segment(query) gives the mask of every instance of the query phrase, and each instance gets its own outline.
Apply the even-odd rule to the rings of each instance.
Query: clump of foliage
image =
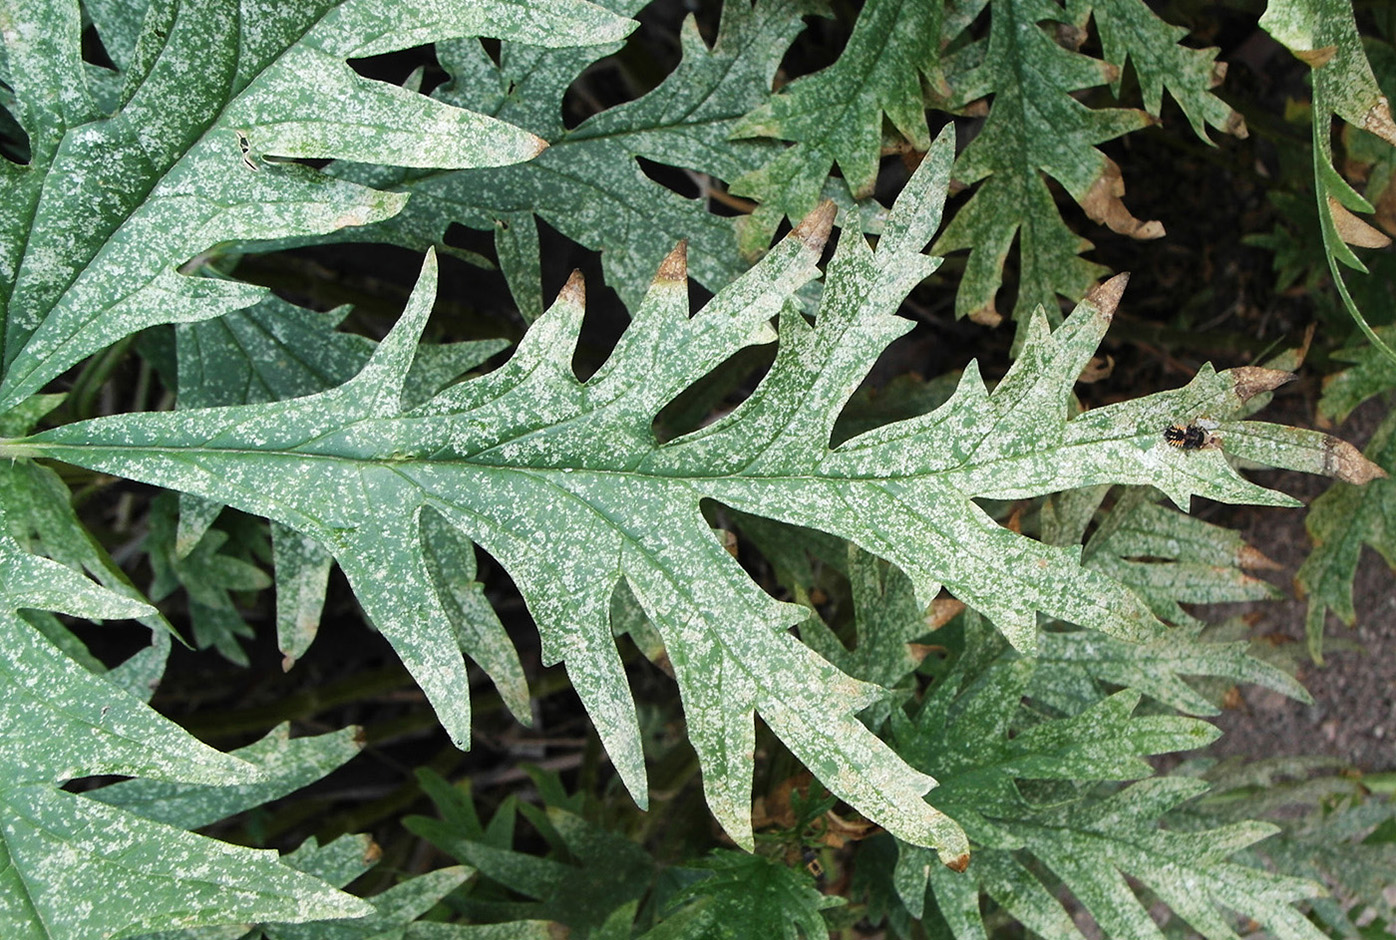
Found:
[[[1263,14],[1225,13],[1289,50],[1279,67],[1313,72],[1302,137],[1252,87],[1230,105],[1218,48],[1195,48],[1206,14],[1124,0],[872,0],[834,16],[817,0],[732,0],[685,17],[664,1],[324,0],[266,7],[243,0],[0,0],[0,454],[0,595],[0,936],[69,938],[598,937],[1112,936],[1354,936],[1388,922],[1393,808],[1367,785],[1301,758],[1244,766],[1166,757],[1209,745],[1228,688],[1250,682],[1307,701],[1301,681],[1194,606],[1267,599],[1278,592],[1253,572],[1272,563],[1227,527],[1189,515],[1196,498],[1270,508],[1300,502],[1243,474],[1259,465],[1335,478],[1307,518],[1317,547],[1297,576],[1310,601],[1309,651],[1320,660],[1326,611],[1354,619],[1349,587],[1364,542],[1394,557],[1384,525],[1396,452],[1388,419],[1366,453],[1323,431],[1253,419],[1304,362],[1342,361],[1318,406],[1326,421],[1396,387],[1389,294],[1367,268],[1385,265],[1395,127],[1383,88],[1396,74],[1387,20],[1337,0],[1273,0]],[[1135,251],[1148,292],[1168,235],[1126,206],[1121,138],[1255,171],[1243,118],[1278,153],[1271,226],[1219,235],[1272,249],[1279,289],[1302,282],[1318,300],[1318,336],[1233,328],[1229,369],[1198,361],[1183,381],[1130,384],[1163,337],[1195,339],[1155,358],[1171,365],[1205,347],[1191,313],[1110,334],[1140,288],[1107,262]],[[1332,117],[1342,118],[1345,164],[1335,160]]]

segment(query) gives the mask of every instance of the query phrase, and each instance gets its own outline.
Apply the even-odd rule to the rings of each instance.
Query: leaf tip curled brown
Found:
[[[836,213],[836,205],[830,200],[825,200],[799,222],[788,236],[802,241],[816,254],[821,253],[828,239]]]
[[[297,660],[293,655],[288,654],[284,654],[281,663],[281,667],[284,673],[290,672]]]
[[[363,852],[362,859],[365,864],[376,865],[382,858],[382,848],[375,842],[370,839]]]
[[[1233,391],[1242,402],[1247,401],[1259,394],[1270,391],[1295,379],[1295,373],[1282,370],[1251,366],[1241,366],[1229,370],[1233,381]]]
[[[585,284],[583,275],[579,269],[575,269],[569,277],[557,296],[557,301],[574,304],[580,307],[585,307]]]
[[[1354,214],[1330,195],[1326,201],[1336,230],[1340,238],[1347,244],[1365,248],[1383,248],[1391,244],[1390,238]]]
[[[1324,474],[1354,485],[1363,485],[1373,480],[1388,477],[1387,471],[1367,458],[1355,447],[1349,443],[1333,436],[1325,436],[1324,445],[1323,470]]]
[[[1097,309],[1102,317],[1107,320],[1112,319],[1130,278],[1130,273],[1124,272],[1113,277],[1092,289],[1087,295],[1085,300]]]
[[[970,863],[970,854],[965,852],[955,858],[945,862],[945,866],[951,870],[961,874],[966,871]]]
[[[1156,220],[1143,221],[1133,216],[1122,200],[1126,191],[1120,168],[1114,161],[1107,158],[1100,174],[1093,182],[1079,203],[1090,218],[1105,225],[1115,232],[1139,240],[1150,240],[1163,237],[1167,232],[1162,223]]]
[[[535,135],[530,135],[533,139],[529,142],[533,148],[533,152],[528,159],[538,156],[551,145],[544,139]]]
[[[664,259],[660,265],[655,278],[656,283],[684,283],[687,279],[687,239],[679,241],[675,247]]]

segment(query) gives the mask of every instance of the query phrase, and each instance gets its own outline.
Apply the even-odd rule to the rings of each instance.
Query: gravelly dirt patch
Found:
[[[1228,710],[1215,721],[1226,734],[1211,748],[1215,754],[1256,758],[1283,755],[1318,754],[1343,758],[1364,772],[1396,770],[1396,576],[1376,552],[1366,548],[1354,583],[1355,625],[1350,629],[1329,614],[1325,635],[1346,648],[1329,652],[1322,667],[1307,665],[1299,675],[1316,702],[1310,707],[1260,687],[1242,686],[1240,707]],[[1296,598],[1291,579],[1310,549],[1302,510],[1247,510],[1234,521],[1249,542],[1282,566],[1280,570],[1262,574],[1286,591],[1285,601],[1217,608],[1233,615],[1238,609],[1258,615],[1255,634],[1287,637],[1302,645],[1307,604]],[[1335,433],[1361,446],[1375,429],[1390,408],[1387,402],[1372,401],[1359,408]],[[1309,501],[1326,490],[1327,481],[1290,473],[1253,474],[1258,481]],[[1258,415],[1260,419],[1302,423],[1302,417],[1285,415],[1282,406]]]

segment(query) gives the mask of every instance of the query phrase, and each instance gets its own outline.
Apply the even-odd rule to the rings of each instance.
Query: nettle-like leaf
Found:
[[[1161,20],[1142,0],[1067,0],[1067,7],[1076,26],[1083,31],[1089,19],[1093,21],[1100,35],[1103,58],[1118,68],[1110,90],[1119,96],[1126,62],[1133,62],[1145,110],[1156,119],[1161,117],[1162,94],[1166,89],[1183,111],[1197,137],[1208,141],[1207,126],[1243,138],[1248,134],[1243,117],[1211,92],[1226,77],[1226,63],[1216,62],[1217,48],[1195,49],[1178,43],[1189,31]]]
[[[91,618],[122,618],[149,614],[148,606],[95,585],[63,565],[25,553],[9,537],[0,537],[2,676],[0,680],[0,862],[0,933],[7,938],[122,938],[157,928],[227,923],[247,919],[307,919],[362,916],[372,910],[365,903],[280,863],[276,853],[234,846],[198,836],[182,828],[59,787],[69,779],[112,773],[141,778],[124,792],[138,791],[152,781],[208,787],[261,787],[275,776],[248,762],[208,748],[140,701],[70,660],[14,612],[19,607],[47,608]]]
[[[1125,189],[1117,166],[1093,147],[1157,119],[1165,86],[1179,102],[1197,133],[1206,140],[1206,125],[1244,136],[1244,121],[1210,91],[1225,71],[1214,63],[1216,50],[1194,50],[1176,44],[1186,30],[1165,24],[1138,0],[1068,3],[1066,10],[1051,0],[993,0],[988,38],[970,42],[966,31],[985,2],[958,5],[944,15],[940,3],[867,3],[839,60],[824,70],[796,80],[741,122],[738,135],[758,134],[796,142],[759,170],[732,182],[732,192],[757,198],[762,204],[744,224],[748,251],[786,214],[794,218],[812,209],[835,162],[854,197],[870,195],[883,139],[884,114],[911,149],[924,150],[927,133],[919,76],[924,76],[932,106],[954,112],[992,95],[985,128],[956,163],[955,177],[969,184],[985,180],[934,247],[939,252],[971,250],[956,306],[957,314],[995,323],[1001,315],[994,305],[1008,251],[1016,238],[1020,256],[1019,295],[1013,316],[1022,322],[1041,304],[1055,321],[1058,294],[1078,300],[1106,270],[1078,256],[1092,245],[1065,226],[1043,176],[1057,179],[1092,219],[1138,239],[1162,236],[1161,224],[1136,220],[1120,201]],[[1128,109],[1092,109],[1073,97],[1073,92],[1108,83],[1118,94],[1123,66],[1134,60],[1147,113]],[[1074,22],[1080,39],[1092,18],[1099,29],[1106,62],[1064,48],[1057,35]]]
[[[1366,275],[1368,269],[1349,246],[1370,248],[1387,246],[1391,239],[1353,213],[1372,213],[1374,207],[1341,176],[1333,163],[1331,126],[1334,115],[1396,146],[1396,124],[1387,98],[1381,91],[1363,49],[1351,4],[1340,0],[1271,0],[1259,24],[1312,70],[1313,103],[1312,110],[1314,181],[1323,245],[1331,276],[1346,309],[1371,343],[1396,362],[1396,352],[1370,326],[1355,303],[1339,265]]]
[[[344,236],[389,241],[422,250],[440,243],[452,222],[494,233],[499,262],[524,317],[534,319],[543,309],[536,215],[567,237],[600,252],[608,283],[632,309],[639,304],[649,279],[669,248],[681,238],[689,242],[690,276],[716,291],[747,268],[733,237],[732,222],[709,212],[703,199],[684,198],[644,175],[637,157],[730,181],[760,165],[771,153],[770,141],[733,142],[726,139],[740,117],[766,98],[775,70],[812,4],[807,0],[763,0],[757,3],[723,3],[717,38],[709,49],[690,15],[679,34],[683,58],[673,73],[648,94],[596,114],[569,131],[561,123],[562,97],[570,82],[589,64],[619,48],[614,44],[556,51],[505,42],[496,65],[475,40],[438,44],[438,59],[453,79],[432,93],[443,102],[485,111],[547,139],[551,146],[534,160],[511,169],[395,172],[362,167],[334,167],[330,172],[412,194],[406,209],[388,222]],[[636,0],[620,0],[610,5],[628,13],[644,5]]]
[[[1232,419],[1246,400],[1287,377],[1267,369],[1203,370],[1187,387],[1066,417],[1071,387],[1103,335],[1124,284],[1116,280],[1086,302],[1054,333],[1040,315],[1028,326],[1022,356],[991,393],[971,367],[950,401],[929,415],[880,427],[830,449],[830,434],[839,410],[888,343],[911,326],[893,313],[906,292],[937,265],[921,251],[937,224],[954,144],[947,132],[899,198],[875,252],[857,232],[839,239],[814,327],[790,305],[793,293],[813,278],[834,214],[830,205],[802,223],[759,264],[690,318],[682,249],[671,254],[608,363],[583,384],[570,367],[583,309],[583,285],[575,277],[502,368],[404,412],[399,398],[436,283],[431,255],[404,316],[358,377],[331,391],[286,402],[105,418],[61,427],[4,448],[10,456],[45,456],[198,494],[276,519],[316,539],[336,557],[364,608],[411,670],[457,744],[469,741],[468,681],[455,632],[443,611],[424,555],[423,528],[434,515],[480,544],[510,572],[538,623],[546,662],[562,661],[627,787],[642,807],[648,798],[635,708],[608,623],[612,592],[624,580],[654,624],[673,666],[711,809],[739,845],[752,846],[749,806],[756,713],[837,796],[908,842],[936,846],[945,862],[963,864],[966,842],[956,824],[921,798],[934,781],[909,767],[852,716],[878,697],[878,690],[844,675],[787,632],[806,612],[761,592],[713,535],[699,508],[704,499],[841,536],[903,569],[925,604],[944,586],[987,615],[1023,652],[1036,649],[1038,612],[1125,638],[1148,638],[1163,629],[1141,600],[1115,581],[1081,566],[1076,552],[1039,543],[995,524],[973,500],[1014,499],[1103,482],[1152,483],[1183,505],[1193,496],[1285,506],[1293,501],[1242,479],[1225,455],[1314,472],[1344,472],[1363,461],[1318,433]],[[751,398],[724,419],[661,445],[651,430],[658,409],[743,346],[772,340],[778,313],[780,345],[775,364]],[[1186,450],[1165,442],[1166,427],[1210,415],[1214,446]]]
[[[876,182],[885,115],[913,149],[925,151],[931,142],[921,88],[922,74],[934,88],[945,83],[938,73],[943,4],[898,0],[874,0],[863,7],[839,60],[821,71],[796,79],[732,128],[733,138],[772,137],[795,142],[759,169],[731,181],[731,193],[757,199],[761,205],[743,223],[743,242],[748,252],[765,247],[782,217],[797,219],[812,211],[824,190],[830,170],[836,164],[854,198],[871,197]]]
[[[661,922],[641,936],[647,939],[705,937],[739,940],[784,937],[796,940],[795,925],[801,926],[807,939],[828,934],[819,910],[844,903],[840,898],[821,895],[807,872],[764,856],[724,851],[664,872],[642,847],[579,816],[581,796],[568,797],[556,778],[536,769],[528,769],[547,806],[541,809],[508,795],[487,823],[481,823],[466,779],[454,787],[430,771],[419,771],[417,776],[443,818],[407,817],[403,825],[445,852],[475,867],[482,877],[450,904],[473,921],[493,924],[505,918],[526,917],[564,925],[569,935],[597,940],[631,937],[637,906],[644,895],[651,894]],[[545,858],[514,849],[517,816],[522,814],[549,846]],[[673,894],[675,885],[688,886]]]
[[[176,551],[176,522],[177,500],[173,494],[163,494],[152,502],[149,518],[149,531],[145,546],[154,577],[148,593],[152,601],[161,602],[178,589],[183,589],[187,597],[187,610],[194,642],[198,649],[214,648],[230,662],[246,667],[250,661],[240,641],[255,636],[252,627],[245,622],[233,595],[263,590],[271,585],[272,579],[253,561],[257,554],[267,555],[264,533],[256,533],[248,540],[233,538],[227,530],[211,529],[182,557]]]
[[[1152,774],[1146,755],[1200,747],[1218,736],[1214,727],[1193,718],[1134,716],[1140,693],[1126,688],[1077,715],[1053,719],[1022,704],[1035,671],[1052,668],[1008,655],[977,669],[970,656],[927,697],[915,717],[893,713],[896,746],[913,764],[944,781],[936,796],[965,827],[975,845],[974,865],[961,874],[933,864],[926,850],[902,844],[894,876],[897,892],[914,917],[921,917],[928,898],[956,939],[986,937],[980,897],[986,895],[1032,932],[1047,938],[1082,938],[1051,879],[1055,877],[1092,916],[1106,936],[1131,939],[1164,937],[1147,910],[1149,901],[1156,898],[1209,939],[1236,936],[1219,908],[1254,918],[1278,937],[1321,936],[1290,903],[1323,893],[1316,882],[1270,874],[1228,860],[1229,855],[1277,831],[1271,825],[1246,821],[1186,833],[1159,828],[1159,816],[1207,789],[1205,782],[1174,778],[1144,780],[1117,790],[1082,788],[1084,783],[1137,780]],[[1149,891],[1148,901],[1137,897],[1126,876]]]
[[[113,113],[102,113],[80,59],[81,17],[77,0],[5,0],[0,21],[15,115],[29,138],[30,162],[23,166],[0,160],[0,303],[5,329],[0,409],[11,406],[84,357],[141,328],[160,323],[208,319],[255,303],[266,290],[243,283],[188,276],[178,266],[222,241],[318,235],[387,218],[402,207],[404,198],[326,176],[284,158],[336,158],[410,166],[495,166],[528,159],[546,145],[532,134],[504,122],[357,76],[346,60],[462,35],[491,35],[551,46],[616,40],[634,24],[581,0],[563,0],[540,7],[508,0],[447,0],[407,5],[375,0],[322,0],[280,6],[274,13],[235,0],[153,5],[127,65]]]
[[[1332,359],[1353,363],[1347,369],[1325,377],[1317,413],[1331,421],[1344,421],[1361,402],[1396,389],[1396,361],[1383,354],[1378,346],[1364,345],[1334,351]],[[1383,342],[1396,341],[1396,326],[1380,326],[1373,330]]]
[[[958,52],[958,59],[973,65],[954,69],[952,106],[960,107],[992,93],[993,97],[984,128],[959,157],[954,176],[967,184],[983,181],[953,218],[933,249],[943,253],[967,248],[970,252],[956,300],[956,314],[996,323],[1001,315],[994,305],[1008,251],[1017,238],[1020,288],[1013,316],[1022,323],[1040,304],[1055,321],[1059,295],[1074,299],[1083,296],[1105,269],[1080,257],[1092,244],[1069,229],[1057,210],[1043,174],[1057,180],[1093,219],[1135,238],[1157,238],[1164,234],[1161,224],[1136,220],[1122,204],[1123,184],[1118,167],[1094,146],[1150,124],[1149,114],[1133,109],[1091,109],[1071,93],[1107,83],[1117,74],[1110,64],[1061,47],[1052,35],[1053,26],[1066,20],[1068,14],[1052,0],[999,0],[990,6],[990,35]]]

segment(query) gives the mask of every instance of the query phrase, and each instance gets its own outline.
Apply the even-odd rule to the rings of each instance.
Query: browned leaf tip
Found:
[[[1087,31],[1072,24],[1058,22],[1054,24],[1058,44],[1073,51],[1078,51],[1088,36]]]
[[[964,853],[956,858],[945,863],[946,867],[958,873],[962,873],[967,870],[970,862],[970,857],[969,853]]]
[[[829,236],[836,213],[836,207],[832,200],[825,200],[799,222],[790,233],[790,237],[803,241],[814,252],[821,253]]]
[[[1388,184],[1374,200],[1374,218],[1378,226],[1389,234],[1396,234],[1396,187]]]
[[[365,848],[362,858],[365,864],[376,864],[382,859],[382,848],[375,842],[370,840]]]
[[[1384,96],[1380,96],[1377,101],[1364,116],[1363,128],[1381,137],[1391,143],[1396,145],[1396,123],[1393,119],[1388,99]]]
[[[365,747],[367,743],[366,731],[363,726],[359,725],[352,726],[352,741],[357,748],[361,749]]]
[[[1319,68],[1325,65],[1333,57],[1337,50],[1336,44],[1312,50],[1290,50],[1294,55],[1312,68]]]
[[[290,671],[297,661],[295,657],[285,653],[281,662],[281,666],[284,673]]]
[[[1357,448],[1347,442],[1332,436],[1325,436],[1324,445],[1323,470],[1324,474],[1355,485],[1363,485],[1373,480],[1389,476],[1385,470],[1365,457]]]
[[[1259,570],[1279,570],[1282,566],[1252,546],[1243,544],[1237,556],[1237,563],[1242,569]]]
[[[718,539],[725,551],[734,558],[738,557],[739,549],[739,543],[734,531],[718,528],[713,530]]]
[[[1243,366],[1230,369],[1235,393],[1242,402],[1247,401],[1261,393],[1270,391],[1295,379],[1294,373],[1282,370],[1251,366]]]
[[[1163,237],[1166,233],[1163,224],[1156,220],[1142,221],[1133,216],[1126,207],[1121,198],[1126,191],[1119,166],[1107,158],[1101,173],[1093,182],[1084,197],[1080,199],[1080,204],[1089,217],[1108,226],[1112,231],[1140,240],[1148,240]]]
[[[1223,123],[1223,131],[1239,139],[1246,139],[1249,135],[1249,130],[1244,118],[1239,112],[1232,110],[1228,114]]]
[[[563,302],[574,304],[580,307],[585,307],[585,284],[583,274],[579,269],[575,269],[559,292],[557,300]]]
[[[1107,321],[1111,319],[1116,310],[1130,278],[1129,272],[1124,272],[1113,277],[1092,289],[1086,296],[1085,301],[1095,307]]]
[[[927,627],[933,631],[938,629],[965,610],[965,604],[954,597],[945,596],[934,598],[924,618]]]
[[[663,282],[673,283],[677,282],[681,283],[687,281],[687,239],[678,242],[674,249],[664,258],[660,265],[655,278],[656,283]]]
[[[531,135],[534,139],[530,142],[535,149],[532,156],[536,157],[551,145],[544,139],[535,135]]]
[[[913,662],[918,665],[924,661],[931,653],[948,654],[948,647],[932,644],[906,643],[905,647],[908,655]]]
[[[980,325],[992,328],[999,326],[1003,320],[1002,314],[998,312],[992,303],[972,311],[967,315],[970,320]]]
[[[1345,243],[1359,247],[1370,248],[1383,248],[1391,243],[1391,239],[1383,233],[1355,215],[1333,197],[1329,195],[1327,202],[1337,233]]]

